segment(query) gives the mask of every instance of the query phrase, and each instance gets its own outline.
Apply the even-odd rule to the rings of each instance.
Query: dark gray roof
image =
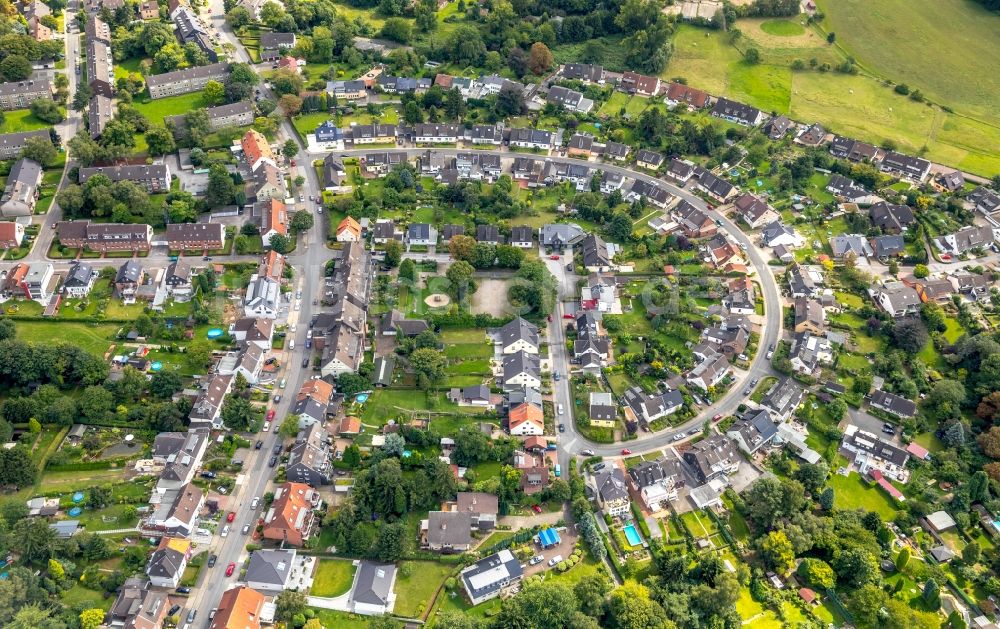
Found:
[[[245,580],[249,582],[265,583],[279,588],[284,586],[291,570],[295,552],[291,550],[257,550],[252,553],[247,567]]]
[[[602,501],[610,501],[624,499],[628,499],[628,491],[623,472],[617,467],[603,470],[596,476],[595,480],[598,492],[600,494]]]
[[[392,588],[396,570],[396,565],[387,563],[381,563],[363,560],[358,567],[358,572],[352,595],[353,601],[374,605],[386,605]]]
[[[870,401],[873,405],[887,410],[895,414],[905,417],[912,417],[916,412],[916,403],[888,392],[877,390],[870,395]]]
[[[759,447],[771,441],[777,434],[777,427],[767,410],[761,409],[754,411],[750,411],[732,425],[728,432],[740,433],[744,442],[754,451]]]
[[[664,480],[666,475],[659,461],[645,461],[629,469],[629,475],[638,487],[643,488],[654,484]]]
[[[508,548],[482,559],[462,570],[460,574],[467,590],[477,599],[499,590],[512,580],[519,578],[523,575],[523,570],[518,560]]]
[[[428,515],[428,528],[426,534],[428,544],[454,547],[470,544],[472,540],[471,536],[472,518],[471,512],[453,512],[431,511]]]
[[[527,341],[536,347],[539,345],[539,331],[537,326],[520,317],[517,317],[499,329],[499,333],[504,347],[508,346],[513,343],[519,340]]]
[[[175,577],[184,563],[184,554],[170,547],[164,547],[153,552],[147,566],[147,574],[151,576],[169,578]]]

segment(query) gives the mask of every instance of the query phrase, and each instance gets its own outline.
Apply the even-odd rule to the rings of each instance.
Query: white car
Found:
[[[228,535],[230,526],[226,525],[222,530],[220,536],[225,539]]]
[[[542,561],[544,560],[544,556],[540,554],[531,558],[530,562],[529,560],[529,565],[536,565]]]

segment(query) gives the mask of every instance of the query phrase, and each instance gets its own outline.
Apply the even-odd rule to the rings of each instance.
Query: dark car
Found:
[[[263,445],[263,441],[262,440],[258,440],[255,444],[255,447],[254,445],[255,450],[259,450],[261,449]]]
[[[176,589],[176,593],[181,594],[188,594],[192,591],[190,587],[183,586]]]
[[[207,565],[209,568],[214,567],[217,561],[217,555],[213,554],[209,556],[208,560]]]
[[[277,463],[278,459],[278,457],[276,456],[272,456],[269,461],[269,467],[275,467]]]
[[[883,433],[891,435],[895,435],[895,429],[893,425],[888,423],[885,423],[882,428]]]
[[[565,425],[560,423],[558,428],[560,433],[561,433],[565,432]]]
[[[171,617],[177,614],[181,609],[181,605],[174,605],[168,610],[167,615],[169,617]]]
[[[307,368],[309,365],[309,358],[307,357],[302,359],[302,366],[303,368]]]
[[[273,449],[273,454],[278,455],[282,453],[283,447],[281,443],[280,442],[276,444],[275,445]]]
[[[209,471],[205,471],[200,473],[200,477],[208,479],[212,479],[216,478],[217,474],[214,472]]]

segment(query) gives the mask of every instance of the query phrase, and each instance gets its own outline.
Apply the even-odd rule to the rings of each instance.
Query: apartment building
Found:
[[[229,64],[221,62],[209,65],[194,67],[158,75],[151,75],[146,78],[146,82],[151,98],[155,99],[202,90],[209,81],[223,82],[229,73]]]
[[[52,99],[53,88],[51,80],[46,77],[30,79],[24,81],[0,83],[0,110],[10,110],[27,108],[37,99]]]
[[[166,164],[134,165],[111,166],[105,167],[85,167],[79,169],[79,184],[85,184],[88,179],[96,175],[102,175],[108,177],[112,182],[129,181],[135,183],[150,193],[164,192],[170,189],[171,178],[170,167]]]

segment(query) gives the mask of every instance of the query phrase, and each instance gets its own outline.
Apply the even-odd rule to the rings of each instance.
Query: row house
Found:
[[[593,135],[577,133],[572,135],[567,146],[567,155],[575,157],[580,157],[587,158],[593,153],[594,141]]]
[[[307,483],[293,482],[289,481],[282,484],[274,490],[274,499],[264,515],[262,533],[264,539],[301,548],[311,537],[315,523],[315,511],[322,506],[322,499],[319,493]]]
[[[88,41],[87,68],[87,76],[92,93],[101,95],[110,98],[114,96],[115,83],[112,50],[111,45],[99,40]]]
[[[545,130],[527,128],[512,128],[510,130],[508,143],[512,147],[547,151],[553,148],[553,133]]]
[[[650,97],[657,95],[661,87],[661,80],[657,77],[642,75],[631,71],[627,71],[623,73],[618,85],[618,89],[627,93]]]
[[[668,84],[665,97],[666,104],[672,108],[676,107],[679,105],[684,105],[692,109],[699,110],[705,108],[710,102],[710,96],[705,92],[677,82],[672,82]]]
[[[483,180],[491,182],[497,180],[501,174],[501,159],[499,154],[457,153],[454,165],[460,179]]]
[[[225,397],[231,389],[234,378],[232,375],[214,375],[207,382],[204,388],[200,390],[189,415],[189,423],[192,428],[198,428],[221,429],[223,425],[220,417],[220,413]]]
[[[718,230],[716,223],[705,213],[683,199],[670,211],[670,218],[676,223],[683,234],[689,238],[704,238],[714,236]]]
[[[45,129],[38,129],[40,130],[0,134],[0,160],[14,160],[19,158],[28,141],[34,138],[42,138],[51,141],[49,130]]]
[[[0,83],[0,110],[26,109],[37,99],[52,100],[54,87],[51,80],[46,77],[42,77],[21,81]]]
[[[847,177],[837,174],[833,174],[830,179],[825,189],[832,193],[841,201],[846,202],[867,205],[877,202],[879,198],[864,187]]]
[[[172,223],[167,226],[165,235],[170,251],[207,251],[223,249],[225,243],[225,226],[219,223]]]
[[[241,146],[245,162],[252,172],[257,172],[264,164],[268,164],[273,167],[277,168],[277,158],[274,153],[267,138],[262,134],[254,129],[250,129],[243,136],[241,140]]]
[[[764,120],[766,116],[761,110],[739,102],[733,101],[720,97],[716,101],[711,111],[712,115],[740,125],[752,127],[760,125]]]
[[[560,69],[560,73],[565,79],[572,80],[577,80],[587,84],[592,84],[603,85],[605,82],[603,66],[593,64],[571,63],[563,65]]]
[[[105,176],[113,182],[130,181],[145,189],[150,194],[169,191],[171,183],[171,174],[168,164],[148,164],[92,167],[79,167],[79,184],[85,184],[89,178],[98,175]]]
[[[339,80],[337,81],[328,81],[326,89],[327,93],[336,99],[349,102],[364,99],[367,95],[367,91],[365,82],[360,80]]]
[[[454,144],[464,136],[462,129],[458,125],[452,124],[421,123],[414,126],[414,141],[419,144],[421,143],[440,144]]]
[[[102,252],[119,251],[150,251],[153,234],[151,225],[143,224],[94,223],[88,220],[58,222],[56,226],[57,238],[62,246],[75,249],[84,248],[90,251]]]
[[[697,180],[696,188],[711,198],[721,203],[725,203],[738,193],[738,188],[707,170],[701,168],[700,172],[696,172]]]
[[[920,158],[910,156],[893,151],[888,151],[879,163],[879,169],[890,174],[918,183],[925,181],[930,171],[931,163],[927,160]]]
[[[933,243],[940,251],[957,256],[969,253],[979,249],[984,250],[992,246],[997,237],[999,230],[987,225],[982,226],[967,226],[956,232],[934,238]]]
[[[695,171],[694,164],[688,161],[672,158],[669,163],[666,169],[666,175],[679,184],[684,185],[695,175]]]
[[[635,180],[623,196],[625,200],[631,203],[642,199],[660,208],[666,208],[673,198],[665,188],[655,184],[642,180]]]
[[[984,186],[980,186],[975,189],[965,198],[965,202],[968,207],[973,208],[977,211],[986,215],[990,215],[996,212],[1000,211],[1000,194]]]
[[[780,141],[792,127],[793,123],[785,116],[779,115],[768,121],[764,126],[764,130],[772,141]]]
[[[601,368],[607,365],[610,357],[610,339],[605,333],[596,316],[590,311],[584,311],[576,317],[576,331],[577,335],[573,347],[573,360],[581,365],[581,369],[600,375]]]
[[[309,426],[298,433],[296,441],[291,450],[286,468],[286,477],[290,482],[308,485],[315,487],[331,483],[333,475],[330,450],[331,440],[329,435],[322,425],[317,423]]]
[[[92,139],[99,139],[107,125],[114,117],[116,112],[112,98],[99,94],[94,94],[89,101],[87,113],[88,119],[88,129]]]
[[[546,97],[547,102],[566,109],[566,110],[585,114],[590,112],[593,108],[594,104],[593,100],[586,98],[582,93],[559,86],[554,86],[549,91]]]
[[[684,395],[678,390],[659,391],[653,394],[648,394],[640,386],[634,386],[625,391],[622,397],[623,409],[627,423],[634,426],[638,424],[646,426],[659,419],[675,413],[684,406]]]
[[[835,157],[854,162],[872,162],[879,161],[883,155],[882,150],[870,144],[852,139],[839,136],[835,136],[830,145],[830,153]]]
[[[390,152],[383,152],[367,153],[361,157],[361,168],[367,174],[383,176],[397,166],[407,162],[407,158],[406,153],[402,152],[388,151]]]
[[[501,146],[503,139],[503,131],[502,127],[495,125],[474,125],[471,129],[465,130],[464,139],[474,145],[480,145]]]

